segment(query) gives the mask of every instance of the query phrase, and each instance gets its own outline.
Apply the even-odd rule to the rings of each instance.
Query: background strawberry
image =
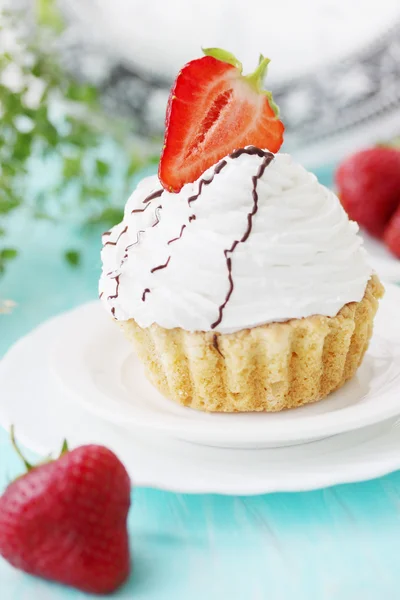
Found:
[[[158,176],[165,189],[176,192],[186,183],[195,181],[207,169],[235,149],[250,145],[277,152],[282,145],[284,126],[278,118],[278,110],[272,99],[271,93],[262,89],[262,83],[270,60],[261,56],[258,67],[252,75],[242,76],[242,64],[231,54],[223,50],[216,48],[204,50],[206,56],[192,61],[185,65],[179,73],[170,94],[166,116],[166,129]]]
[[[375,237],[382,237],[386,226],[388,222],[400,203],[400,152],[394,148],[384,147],[376,147],[358,152],[342,162],[336,173],[336,183],[340,199],[350,218],[356,221]]]
[[[34,467],[25,462],[29,471],[9,485],[0,501],[0,554],[15,567],[31,574],[72,586],[89,593],[110,593],[127,579],[130,568],[128,537],[126,522],[130,503],[130,480],[124,466],[111,451],[102,446],[88,445],[63,454],[58,460]]]
[[[400,259],[400,202],[399,206],[396,212],[395,212],[385,230],[384,236],[384,240],[388,248],[394,255]]]

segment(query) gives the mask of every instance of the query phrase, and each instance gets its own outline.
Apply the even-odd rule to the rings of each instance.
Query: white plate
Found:
[[[397,308],[400,304],[400,289],[389,284],[378,315],[373,341],[362,366],[354,379],[324,401],[297,409],[278,413],[222,414],[209,414],[178,405],[162,396],[146,379],[141,365],[118,328],[106,315],[101,306],[95,303],[83,306],[53,321],[55,344],[49,348],[51,359],[51,370],[73,402],[110,422],[127,428],[138,427],[151,433],[156,431],[182,440],[221,447],[274,447],[314,440],[375,424],[400,413],[400,322],[397,315]]]
[[[365,247],[370,257],[370,264],[380,276],[383,280],[392,282],[393,283],[400,283],[400,260],[395,257],[386,247],[384,243],[368,235],[365,231],[361,230],[361,234],[364,240]]]
[[[182,442],[160,435],[155,435],[144,440],[138,431],[128,431],[104,420],[71,403],[49,374],[46,356],[54,336],[54,327],[58,320],[53,320],[37,329],[34,333],[19,341],[0,364],[0,423],[7,429],[13,422],[19,439],[33,450],[44,455],[59,449],[62,439],[66,436],[72,447],[85,443],[101,443],[111,448],[120,456],[137,486],[149,486],[184,493],[214,493],[247,495],[280,491],[300,491],[320,488],[339,483],[364,480],[383,475],[400,468],[400,427],[393,421],[312,443],[288,448],[243,450],[213,448]]]

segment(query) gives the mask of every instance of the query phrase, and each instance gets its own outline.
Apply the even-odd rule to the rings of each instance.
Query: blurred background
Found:
[[[266,85],[273,92],[286,128],[285,149],[319,175],[323,182],[330,184],[333,165],[347,154],[359,148],[400,135],[400,5],[398,0],[354,0],[350,3],[344,0],[247,0],[112,0],[0,0],[0,274],[0,298],[25,302],[25,311],[31,309],[30,322],[94,296],[99,268],[99,233],[119,221],[126,198],[140,175],[155,170],[162,141],[165,108],[171,83],[182,64],[201,54],[201,46],[221,46],[235,53],[242,61],[247,72],[254,70],[260,51],[272,59]],[[13,319],[13,339],[20,332],[18,321]],[[26,307],[27,293],[32,303]]]
[[[237,0],[153,0],[149,2],[130,0],[65,0],[59,3],[69,27],[59,41],[66,64],[74,73],[100,87],[108,106],[115,110],[122,109],[127,116],[135,115],[143,132],[156,134],[162,131],[165,106],[169,87],[182,64],[199,55],[200,47],[219,46],[230,50],[239,57],[249,72],[253,71],[260,51],[272,59],[267,85],[274,92],[286,126],[286,149],[298,155],[299,160],[314,164],[337,158],[356,143],[367,143],[380,136],[390,135],[395,124],[399,125],[399,106],[400,44],[400,5],[398,0],[382,0],[377,8],[377,2],[362,0],[350,2],[333,0],[281,1],[251,0],[245,3]]]

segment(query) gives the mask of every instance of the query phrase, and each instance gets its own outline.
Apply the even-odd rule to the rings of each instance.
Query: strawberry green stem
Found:
[[[256,69],[253,73],[244,77],[249,84],[258,92],[262,92],[262,85],[267,72],[267,69],[270,62],[270,59],[260,55],[259,64]]]
[[[216,59],[234,66],[242,73],[242,63],[230,52],[223,49],[217,48],[202,48],[203,53],[207,56],[210,56]]]
[[[10,430],[10,437],[12,445],[17,454],[23,462],[28,472],[38,466],[52,462],[51,456],[46,457],[45,459],[36,465],[32,465],[24,456],[22,452],[17,444],[15,436],[15,430],[14,425],[11,425]],[[59,458],[60,458],[69,451],[68,443],[65,438],[63,441]]]
[[[400,150],[400,136],[393,138],[392,140],[379,142],[377,145],[379,147],[390,148],[398,150]]]
[[[253,73],[245,76],[242,75],[243,79],[255,90],[257,94],[263,94],[267,96],[270,107],[274,112],[277,119],[279,116],[279,109],[273,100],[272,93],[263,89],[263,84],[267,71],[270,59],[265,57],[261,54],[260,54],[258,66]],[[242,63],[231,53],[223,49],[217,48],[202,48],[203,52],[206,56],[210,56],[221,61],[232,65],[238,69],[241,75],[242,73]]]
[[[34,468],[32,464],[29,463],[22,453],[22,452],[18,446],[15,438],[15,434],[14,425],[11,425],[10,430],[10,437],[12,445],[18,456],[20,457],[24,464],[28,472]]]
[[[60,457],[67,453],[69,450],[68,444],[66,439],[64,439],[63,442],[60,454]]]

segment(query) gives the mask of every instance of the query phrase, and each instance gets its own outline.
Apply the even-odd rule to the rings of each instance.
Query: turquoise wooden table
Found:
[[[130,582],[113,597],[140,600],[305,600],[400,600],[400,472],[376,480],[306,493],[276,494],[254,497],[222,497],[210,495],[181,495],[148,489],[133,490],[133,504],[129,520],[134,570]],[[99,268],[98,239],[82,239],[61,228],[55,229],[44,223],[34,225],[20,221],[13,226],[13,237],[24,240],[22,255],[0,282],[0,297],[13,299],[17,304],[11,315],[0,315],[0,356],[19,337],[50,316],[96,297]],[[13,569],[0,559],[0,600],[80,600],[89,596],[32,578]],[[0,429],[0,490],[21,470],[21,465],[11,450],[7,433]],[[71,246],[85,249],[85,259],[81,269],[71,269],[60,258],[62,250]]]

